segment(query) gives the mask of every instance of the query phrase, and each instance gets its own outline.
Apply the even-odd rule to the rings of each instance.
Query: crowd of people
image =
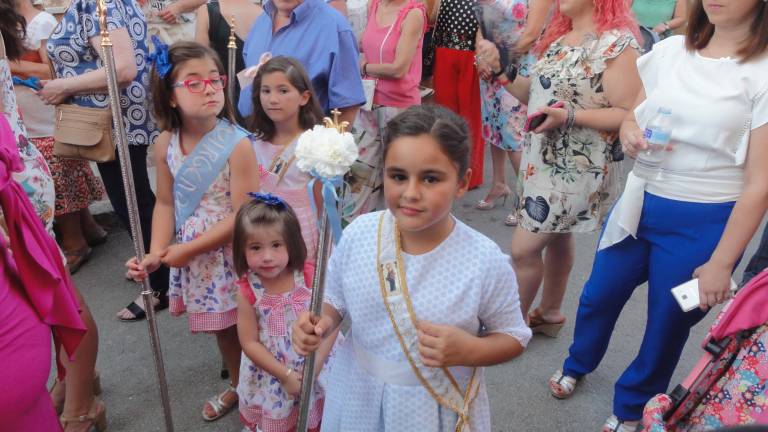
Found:
[[[732,294],[731,276],[768,209],[768,175],[759,163],[768,157],[768,5],[765,0],[433,0],[368,0],[366,7],[340,0],[107,0],[102,22],[96,0],[72,0],[58,19],[25,0],[0,0],[0,109],[0,223],[0,312],[13,319],[0,322],[0,358],[11,367],[0,373],[0,384],[20,391],[0,397],[5,426],[24,431],[105,431],[107,420],[96,369],[99,330],[71,277],[109,237],[88,209],[106,195],[123,225],[130,222],[119,156],[95,164],[57,154],[62,105],[102,109],[110,107],[100,32],[105,22],[112,42],[122,114],[146,255],[127,261],[125,278],[148,282],[155,294],[149,306],[139,296],[116,315],[125,322],[145,319],[147,307],[187,316],[190,333],[214,334],[230,383],[202,404],[202,419],[213,422],[236,408],[246,431],[290,431],[296,426],[305,355],[317,352],[309,415],[310,431],[492,430],[483,368],[519,357],[533,334],[557,337],[567,319],[561,310],[574,259],[574,234],[601,232],[591,274],[581,292],[572,343],[562,366],[547,383],[554,398],[567,399],[601,362],[622,308],[637,287],[648,282],[648,318],[639,353],[618,380],[603,431],[635,431],[650,397],[666,391],[692,327]],[[359,152],[339,205],[345,231],[327,264],[318,258],[318,220],[323,187],[295,164],[299,137],[334,111],[351,126]],[[486,195],[474,205],[481,212],[514,201],[504,223],[512,227],[510,254],[450,214],[455,201],[483,183],[490,176]],[[649,128],[659,111],[671,116],[672,128],[654,176],[632,170],[624,183],[622,161],[651,155]],[[693,278],[698,279],[701,308],[683,313],[669,290]],[[320,317],[307,312],[316,266],[326,265],[326,295]],[[743,283],[768,265],[768,230],[745,273]],[[52,333],[59,370],[50,394],[46,386]],[[492,174],[483,175],[485,144],[491,147]],[[230,35],[235,39],[234,71],[228,68]],[[507,159],[517,175],[513,189],[507,183]],[[156,189],[150,187],[147,157],[156,171]]]

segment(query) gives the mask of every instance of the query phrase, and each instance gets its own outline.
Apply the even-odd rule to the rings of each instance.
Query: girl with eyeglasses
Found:
[[[139,281],[164,264],[172,269],[169,293],[170,311],[175,316],[188,312],[190,332],[214,333],[231,378],[231,387],[206,402],[201,415],[207,421],[217,420],[236,406],[238,399],[235,387],[238,381],[241,350],[237,334],[237,291],[231,244],[235,213],[247,199],[246,193],[258,189],[258,179],[254,169],[256,161],[247,132],[234,123],[232,106],[225,93],[226,78],[223,66],[216,53],[209,48],[195,42],[178,42],[169,48],[154,37],[157,50],[153,55],[152,90],[155,115],[162,132],[155,143],[155,164],[157,171],[157,195],[152,224],[153,228],[150,250],[140,263],[134,257],[126,264],[133,279]]]

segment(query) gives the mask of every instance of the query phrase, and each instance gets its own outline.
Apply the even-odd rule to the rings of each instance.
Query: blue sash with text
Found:
[[[173,189],[175,216],[175,227],[177,232],[189,216],[195,211],[203,196],[226,164],[233,149],[242,139],[250,135],[248,131],[224,119],[219,119],[214,129],[203,136],[191,154],[187,156],[174,178]]]

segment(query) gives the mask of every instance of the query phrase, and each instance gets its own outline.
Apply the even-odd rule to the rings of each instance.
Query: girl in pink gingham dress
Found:
[[[317,225],[317,214],[312,210],[311,199],[307,186],[312,177],[296,167],[294,153],[299,135],[321,121],[323,114],[311,89],[311,83],[303,66],[295,59],[281,56],[270,59],[260,66],[253,83],[253,95],[254,119],[251,125],[257,138],[252,144],[259,164],[260,184],[262,192],[272,193],[285,200],[294,210],[300,223],[301,231],[307,250],[304,272],[307,281],[311,280],[315,264],[318,232]],[[318,191],[320,185],[318,181],[314,190]]]
[[[247,430],[265,432],[286,432],[295,430],[298,418],[301,378],[304,366],[304,357],[298,355],[292,348],[291,336],[293,323],[300,314],[308,310],[312,292],[306,287],[302,272],[306,251],[296,214],[284,200],[272,194],[252,194],[255,200],[242,206],[236,218],[233,243],[235,266],[238,276],[238,332],[243,350],[238,388],[240,418]],[[314,384],[307,426],[312,430],[319,429],[323,407],[324,390],[321,384]],[[318,352],[314,377],[319,377],[335,338],[330,337]]]

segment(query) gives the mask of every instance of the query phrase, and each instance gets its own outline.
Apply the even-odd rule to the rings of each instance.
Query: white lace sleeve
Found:
[[[485,286],[479,318],[488,333],[502,333],[510,335],[519,341],[521,345],[526,346],[532,335],[530,328],[526,325],[521,312],[516,278],[508,256],[504,255],[500,252],[489,259]]]

